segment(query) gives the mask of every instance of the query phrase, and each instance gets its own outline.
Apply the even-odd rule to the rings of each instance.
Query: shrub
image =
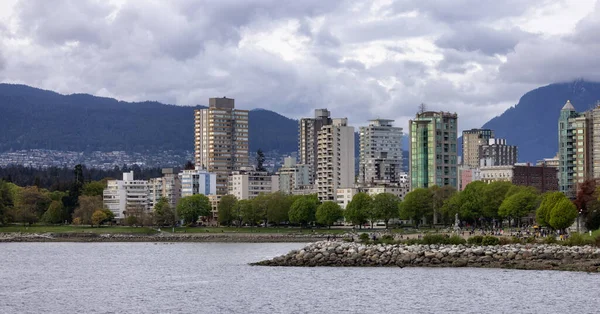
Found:
[[[407,239],[404,243],[407,245],[414,245],[423,244],[423,241],[419,239],[414,238],[412,239]]]
[[[445,244],[448,242],[448,238],[444,235],[438,234],[428,234],[424,236],[423,235],[422,243],[425,244],[429,245],[430,244]]]
[[[477,236],[471,236],[467,241],[468,244],[477,245],[481,245],[484,237],[479,235]]]
[[[568,239],[563,243],[566,245],[571,246],[575,246],[592,245],[595,243],[594,239],[585,236],[579,233],[571,233]]]
[[[359,239],[363,242],[367,242],[369,239],[369,235],[366,233],[362,233],[361,235],[360,233]]]
[[[500,237],[499,240],[499,244],[502,245],[512,244],[513,242],[514,241],[510,238],[506,237]]]
[[[501,242],[500,241],[497,237],[493,236],[486,236],[482,238],[481,245],[486,246],[492,246],[497,245]]]
[[[345,242],[354,242],[352,238],[342,238],[342,241]]]
[[[526,243],[531,244],[535,243],[537,242],[535,238],[533,237],[530,237],[526,238]]]
[[[511,239],[512,243],[515,244],[521,244],[525,243],[518,237],[514,236]]]
[[[546,237],[545,236],[544,243],[547,244],[556,244],[558,242],[555,236],[551,235],[550,235]]]
[[[454,245],[466,244],[467,241],[463,238],[457,235],[454,235],[447,239],[449,241],[446,243]]]
[[[394,240],[393,236],[391,235],[385,234],[387,235],[383,235],[381,238],[381,240]]]

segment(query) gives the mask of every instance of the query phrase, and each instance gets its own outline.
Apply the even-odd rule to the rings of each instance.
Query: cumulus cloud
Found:
[[[328,107],[334,116],[346,116],[354,126],[365,125],[369,119],[377,117],[394,118],[402,128],[416,112],[418,105],[424,101],[432,110],[459,112],[460,127],[477,127],[515,103],[523,93],[536,86],[581,77],[599,79],[600,65],[594,54],[600,47],[600,29],[598,9],[579,21],[573,31],[562,35],[555,35],[529,30],[518,22],[544,17],[546,7],[576,5],[558,0],[510,1],[449,0],[430,2],[411,0],[379,1],[331,1],[311,0],[290,2],[277,0],[219,1],[149,1],[135,0],[123,1],[25,0],[17,2],[8,18],[0,18],[0,80],[27,84],[66,93],[84,92],[131,101],[152,100],[181,105],[206,104],[208,97],[223,96],[233,97],[241,108],[266,108],[294,118],[311,115],[314,108]]]

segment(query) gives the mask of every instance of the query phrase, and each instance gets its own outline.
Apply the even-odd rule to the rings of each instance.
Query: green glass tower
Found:
[[[415,119],[409,121],[410,153],[410,175],[411,189],[422,188],[427,188],[435,185],[440,186],[449,185],[456,188],[458,181],[457,158],[457,113],[425,111],[417,114]]]

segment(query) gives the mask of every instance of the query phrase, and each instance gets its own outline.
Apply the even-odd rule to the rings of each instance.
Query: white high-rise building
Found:
[[[179,174],[181,185],[181,197],[185,197],[194,195],[199,194],[208,195],[212,195],[217,193],[217,175],[214,173],[210,173],[206,170],[196,167],[196,169],[190,170],[182,170]]]
[[[360,150],[359,173],[359,183],[365,186],[389,183],[399,183],[402,170],[402,128],[392,126],[394,120],[382,119],[376,119],[371,121],[368,126],[360,128]]]
[[[318,192],[318,196],[321,201],[336,201],[337,197],[337,189],[344,188],[353,187],[355,179],[354,134],[354,128],[347,125],[347,118],[333,119],[331,124],[323,126],[318,133],[318,138],[316,182],[316,188]]]
[[[272,175],[265,171],[248,171],[243,170],[239,171],[236,171],[231,174],[228,181],[228,194],[235,196],[239,200],[249,200],[254,198],[261,193],[265,193],[266,194],[279,191],[279,176],[275,175]]]
[[[123,219],[128,215],[127,212],[149,211],[148,200],[149,193],[148,188],[148,181],[144,180],[134,180],[134,175],[133,170],[129,172],[123,173],[123,180],[109,180],[103,192],[103,200],[104,206],[111,210],[117,220]]]

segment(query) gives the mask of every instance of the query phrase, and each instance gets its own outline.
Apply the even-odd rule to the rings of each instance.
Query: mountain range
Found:
[[[137,102],[127,102],[84,94],[65,95],[24,85],[0,84],[0,152],[27,149],[47,149],[67,151],[128,151],[135,152],[178,151],[193,151],[193,111],[204,106],[184,106],[168,105],[153,101]],[[533,161],[554,156],[557,150],[557,123],[560,110],[564,104],[569,99],[579,112],[592,108],[600,98],[600,83],[579,80],[574,82],[553,84],[535,89],[523,95],[517,104],[486,123],[481,127],[493,129],[497,137],[507,139],[508,144],[519,146],[519,161]],[[282,154],[288,154],[297,150],[298,130],[298,121],[264,109],[250,110],[250,150],[276,151]]]

